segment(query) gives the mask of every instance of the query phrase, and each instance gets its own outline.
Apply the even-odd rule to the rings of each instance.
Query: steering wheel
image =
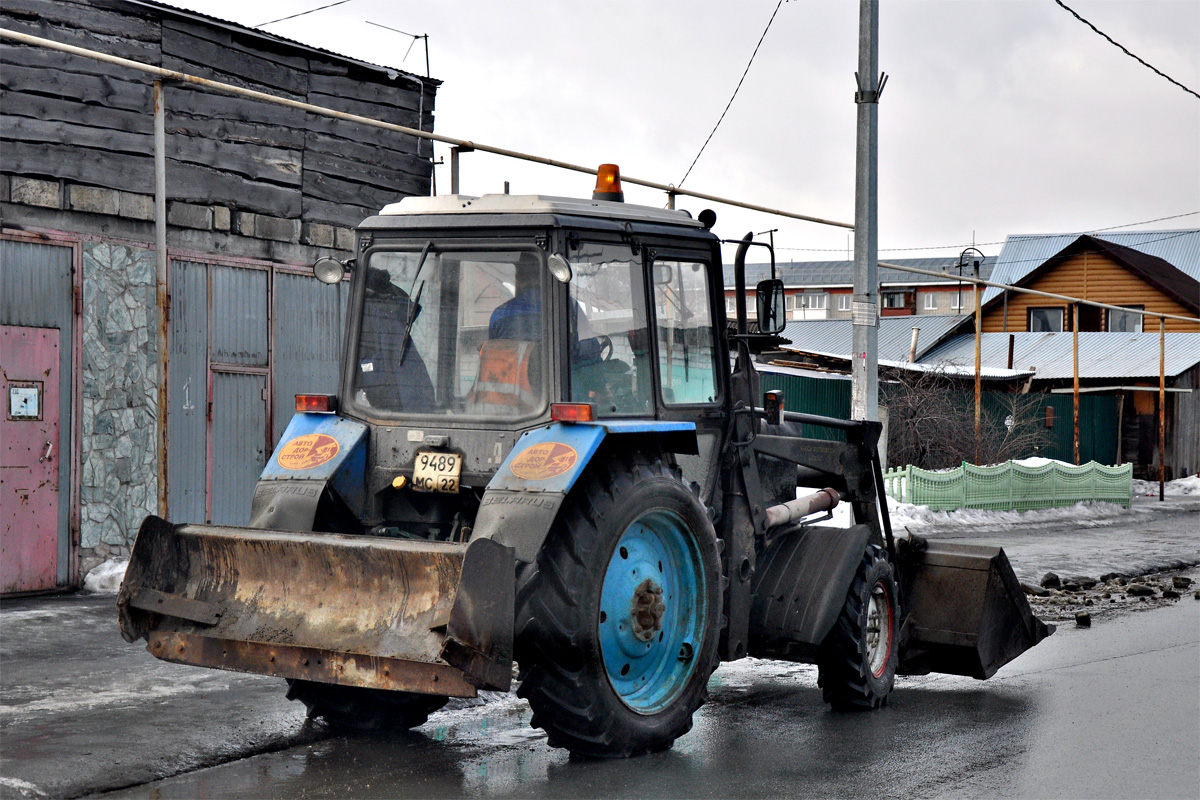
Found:
[[[614,352],[614,347],[611,338],[606,335],[600,334],[593,337],[598,346],[597,353],[600,361],[605,362],[610,360]]]

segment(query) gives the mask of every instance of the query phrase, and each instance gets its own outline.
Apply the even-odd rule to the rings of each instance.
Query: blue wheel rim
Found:
[[[598,625],[604,667],[611,685],[625,705],[640,714],[653,714],[669,706],[683,691],[696,668],[705,635],[705,623],[708,617],[705,568],[694,538],[678,514],[660,509],[645,513],[627,527],[614,548],[604,579]]]

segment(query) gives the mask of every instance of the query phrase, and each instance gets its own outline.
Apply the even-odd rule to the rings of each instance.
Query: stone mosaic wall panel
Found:
[[[156,330],[159,324],[155,288],[155,255],[151,249],[100,242],[84,242],[82,250],[83,277],[82,458],[81,568],[109,556],[127,556],[143,517],[157,511],[158,483],[158,362]]]

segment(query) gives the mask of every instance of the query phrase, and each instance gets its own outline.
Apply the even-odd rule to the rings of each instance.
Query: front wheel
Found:
[[[707,682],[715,666],[720,614],[720,571],[715,534],[704,505],[674,469],[660,459],[617,454],[592,465],[574,489],[534,564],[526,566],[518,579],[516,645],[522,675],[518,695],[528,700],[534,712],[533,725],[546,729],[549,744],[588,756],[625,757],[667,748],[691,728],[693,712],[705,701]]]
[[[822,644],[818,660],[818,684],[823,690],[824,700],[836,710],[861,710],[878,708],[884,705],[893,686],[898,658],[899,607],[893,567],[882,548],[870,544],[852,583],[842,610],[834,626]]]

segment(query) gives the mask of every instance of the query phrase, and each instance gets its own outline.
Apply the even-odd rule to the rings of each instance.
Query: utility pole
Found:
[[[859,63],[856,79],[857,124],[854,271],[852,310],[853,348],[851,418],[859,420],[878,420],[878,373],[877,369],[878,307],[877,218],[877,154],[878,100],[887,78],[878,72],[878,0],[860,0]]]

